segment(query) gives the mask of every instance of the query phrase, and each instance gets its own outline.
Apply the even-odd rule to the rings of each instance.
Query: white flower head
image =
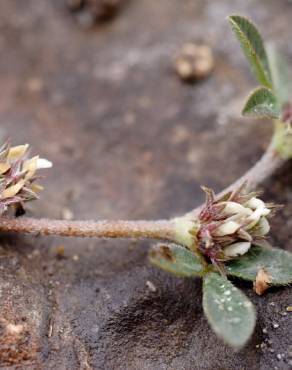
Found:
[[[270,230],[268,218],[271,214],[271,205],[267,205],[264,201],[259,198],[256,193],[249,193],[245,191],[245,187],[243,186],[238,189],[230,193],[219,199],[216,198],[212,190],[208,189],[204,189],[207,194],[207,200],[199,215],[199,230],[196,236],[198,241],[198,250],[207,257],[214,263],[223,262],[247,253],[254,243],[258,243],[267,235]]]
[[[35,183],[38,178],[37,173],[38,169],[51,168],[53,164],[49,161],[38,156],[28,158],[29,145],[28,144],[11,147],[10,143],[6,142],[0,149],[0,182],[1,186],[0,199],[0,215],[4,213],[9,207],[13,206],[16,208],[23,208],[23,203],[38,198],[38,193],[42,190],[41,186]]]

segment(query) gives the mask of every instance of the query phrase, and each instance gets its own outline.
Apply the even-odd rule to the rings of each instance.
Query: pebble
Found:
[[[214,67],[214,59],[213,55],[212,50],[209,46],[205,45],[199,45],[191,43],[187,43],[183,45],[183,46],[175,62],[175,68],[177,73],[182,80],[189,81],[200,80],[205,78],[209,76]]]
[[[67,220],[72,220],[74,218],[74,214],[73,214],[72,210],[68,209],[70,208],[64,207],[62,210],[62,219]]]
[[[60,259],[64,258],[65,254],[65,249],[63,245],[58,245],[56,248],[56,257]]]
[[[79,260],[79,256],[75,254],[75,256],[74,254],[72,258],[74,261],[78,261]]]
[[[35,93],[40,92],[43,88],[43,81],[40,79],[36,77],[32,77],[34,78],[30,78],[27,82],[27,88],[30,92]]]
[[[157,290],[156,286],[150,281],[148,280],[146,283],[147,288],[152,292],[155,293]]]
[[[284,355],[283,357],[283,354],[277,354],[276,356],[279,361],[283,359]]]
[[[272,325],[274,329],[275,327],[275,329],[279,327],[279,324],[278,323],[273,323]]]

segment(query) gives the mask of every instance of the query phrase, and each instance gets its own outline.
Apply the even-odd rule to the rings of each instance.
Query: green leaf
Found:
[[[245,295],[223,276],[213,272],[207,274],[204,279],[203,288],[203,309],[210,325],[217,335],[223,339],[226,343],[235,348],[241,348],[248,340],[252,334],[255,326],[256,316],[254,308],[251,302]]]
[[[274,89],[277,97],[281,104],[285,104],[285,103],[289,102],[291,95],[291,77],[289,73],[289,68],[286,60],[277,50],[271,43],[267,47],[267,52],[269,63],[272,79]]]
[[[249,62],[253,72],[259,83],[266,87],[271,88],[272,86],[267,56],[262,38],[260,34],[252,22],[246,18],[238,15],[234,15],[229,17],[228,19],[234,32],[240,43],[244,53],[246,56]]]
[[[258,270],[264,268],[271,278],[271,285],[286,285],[292,283],[292,254],[281,249],[268,247],[253,246],[248,253],[235,259],[227,264],[226,269],[227,273],[230,275],[244,279],[244,280],[255,281]]]
[[[275,96],[272,91],[264,87],[260,87],[255,89],[248,98],[242,111],[242,115],[257,118],[279,118],[280,114],[280,107],[276,97]]]
[[[158,244],[150,249],[150,262],[154,265],[160,268],[177,276],[184,277],[202,276],[204,272],[204,267],[201,263],[200,260],[194,253],[183,247],[175,244]]]

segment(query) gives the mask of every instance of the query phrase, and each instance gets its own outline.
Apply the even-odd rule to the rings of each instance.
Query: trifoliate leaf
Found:
[[[223,339],[226,343],[235,348],[240,348],[246,343],[251,336],[254,329],[256,318],[254,307],[248,298],[230,282],[224,277],[216,273],[211,272],[205,276],[203,286],[203,309],[210,325],[217,335]]]
[[[177,276],[184,277],[202,276],[205,267],[201,264],[200,260],[194,253],[183,247],[175,244],[159,244],[150,249],[150,262],[154,265],[160,268]]]
[[[249,61],[250,65],[255,76],[261,85],[271,88],[272,86],[267,56],[262,38],[260,34],[252,22],[246,18],[241,16],[234,15],[234,16],[227,17],[234,32],[240,43],[244,53]]]
[[[267,52],[274,90],[278,99],[282,105],[290,101],[292,84],[291,77],[289,73],[289,68],[287,62],[283,56],[278,52],[274,45],[270,44],[267,47]]]
[[[277,99],[272,91],[264,87],[260,87],[253,91],[247,100],[243,109],[242,114],[246,116],[258,118],[280,118],[280,106]]]
[[[226,270],[229,275],[235,276],[244,279],[244,280],[255,281],[259,270],[263,269],[270,275],[270,285],[284,285],[292,283],[292,253],[277,248],[267,247],[253,246],[248,253],[229,262],[226,266]]]

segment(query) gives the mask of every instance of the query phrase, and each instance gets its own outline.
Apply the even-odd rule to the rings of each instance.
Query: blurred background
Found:
[[[168,217],[185,212],[202,202],[201,184],[220,190],[239,176],[258,159],[269,141],[272,126],[266,121],[254,122],[239,117],[242,103],[252,87],[256,86],[246,61],[226,21],[226,16],[235,13],[248,16],[257,24],[266,40],[274,41],[292,64],[291,24],[292,2],[287,0],[159,0],[1,0],[0,5],[0,138],[11,137],[14,144],[30,143],[36,152],[54,162],[54,168],[48,172],[42,182],[45,186],[41,199],[32,205],[27,213],[39,217],[90,219],[152,219]],[[0,328],[4,333],[0,342],[0,366],[18,369],[145,369],[149,370],[290,369],[292,318],[281,315],[282,309],[291,303],[291,290],[278,290],[264,297],[255,297],[247,284],[246,291],[258,307],[259,319],[255,335],[249,345],[239,353],[233,353],[215,338],[201,312],[201,282],[176,279],[150,267],[147,261],[148,242],[79,240],[5,235],[1,237],[0,281],[1,291]],[[273,241],[281,247],[291,250],[292,202],[290,163],[265,185],[265,198],[288,205],[273,221]],[[188,43],[207,47],[210,67],[203,76],[186,81],[177,63]],[[5,333],[7,322],[22,326],[22,331],[16,336]],[[278,329],[271,329],[274,321],[281,325]]]

